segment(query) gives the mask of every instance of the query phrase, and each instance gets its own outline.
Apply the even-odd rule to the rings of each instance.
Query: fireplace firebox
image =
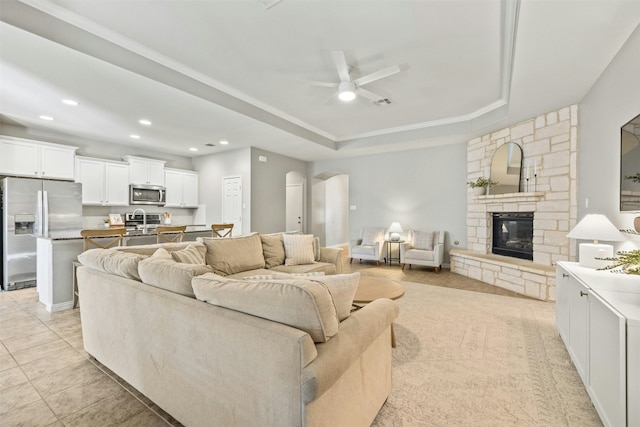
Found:
[[[512,257],[529,260],[533,260],[533,213],[493,213],[493,228],[492,253]]]

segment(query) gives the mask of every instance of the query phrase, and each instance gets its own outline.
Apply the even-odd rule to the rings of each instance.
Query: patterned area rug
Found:
[[[555,305],[550,303],[412,283],[402,282],[406,289],[405,295],[399,300],[400,314],[395,324],[397,346],[393,351],[393,391],[372,426],[600,426],[601,422],[555,328]]]

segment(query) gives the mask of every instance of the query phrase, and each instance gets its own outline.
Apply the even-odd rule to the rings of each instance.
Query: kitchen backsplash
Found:
[[[97,228],[104,227],[104,220],[107,219],[109,214],[120,214],[124,219],[124,214],[132,212],[137,208],[135,207],[93,207],[85,206],[83,209],[83,219],[82,224],[83,228]],[[194,225],[194,216],[197,209],[175,209],[151,206],[142,207],[147,214],[152,213],[158,213],[163,214],[165,211],[171,213],[171,225]]]

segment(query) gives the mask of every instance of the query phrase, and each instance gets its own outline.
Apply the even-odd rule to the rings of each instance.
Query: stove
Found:
[[[128,230],[142,229],[144,224],[144,218],[143,214],[135,213],[137,214],[129,213],[125,213],[125,228],[130,229]],[[154,230],[157,226],[161,224],[161,214],[150,213],[146,215],[146,219],[147,229]]]

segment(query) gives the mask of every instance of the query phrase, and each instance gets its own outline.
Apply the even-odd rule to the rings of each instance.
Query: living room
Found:
[[[410,135],[398,144],[399,149],[386,151],[385,144],[367,146],[366,141],[343,144],[343,149],[354,148],[350,155],[307,161],[304,156],[288,155],[256,145],[191,158],[171,152],[162,152],[152,147],[109,144],[75,134],[26,126],[3,112],[0,134],[4,136],[48,141],[61,144],[82,146],[83,155],[117,159],[129,153],[167,160],[172,167],[196,170],[200,177],[200,204],[207,206],[205,223],[220,221],[221,178],[232,175],[242,175],[243,234],[255,231],[263,233],[285,230],[286,174],[295,170],[307,179],[306,231],[320,237],[324,246],[342,246],[359,237],[363,228],[374,226],[388,228],[391,223],[399,222],[405,230],[446,230],[444,268],[451,266],[450,249],[472,249],[468,220],[468,207],[475,202],[466,182],[478,176],[478,171],[469,167],[469,144],[527,122],[573,120],[569,132],[569,143],[576,148],[566,159],[573,167],[568,177],[574,183],[566,189],[566,222],[556,231],[566,233],[587,213],[603,213],[618,229],[633,229],[636,213],[619,211],[620,168],[620,128],[640,113],[640,86],[636,83],[640,70],[640,31],[637,6],[627,4],[633,25],[626,23],[631,32],[616,34],[619,49],[607,52],[608,58],[598,70],[586,75],[563,76],[563,64],[566,58],[558,58],[558,67],[539,69],[532,62],[529,72],[555,76],[549,81],[592,80],[587,91],[570,93],[557,100],[555,87],[531,86],[524,88],[531,94],[543,92],[548,100],[529,115],[503,118],[486,123],[452,142],[417,144]],[[513,372],[499,384],[489,384],[497,377],[464,376],[465,369],[478,368],[469,361],[475,357],[472,351],[488,336],[486,330],[469,328],[452,334],[464,341],[464,357],[450,365],[433,361],[457,356],[438,354],[434,341],[431,352],[411,341],[429,327],[440,332],[427,336],[433,340],[450,332],[435,319],[454,321],[446,312],[429,305],[432,315],[423,314],[418,303],[430,298],[444,304],[445,295],[436,293],[423,296],[415,289],[415,302],[405,297],[398,301],[414,316],[409,323],[402,323],[402,308],[397,328],[399,347],[394,350],[394,377],[402,381],[403,391],[391,399],[375,425],[480,425],[489,421],[495,409],[495,424],[526,425],[553,421],[552,425],[600,425],[593,408],[587,408],[575,419],[572,410],[542,412],[524,399],[499,407],[469,407],[469,413],[477,416],[455,417],[456,409],[446,407],[464,403],[464,393],[475,394],[516,389],[523,379]],[[537,316],[552,324],[554,293],[546,290],[543,302],[522,298],[513,303],[523,311],[504,316],[522,316],[523,324]],[[314,204],[315,188],[324,191],[328,181],[337,176],[341,177],[340,213],[327,213]],[[504,327],[504,351],[509,353],[521,338],[531,347],[546,345],[553,339],[547,328],[540,336],[516,337],[511,329]],[[523,140],[523,167],[537,165],[541,180],[553,167],[544,157],[550,153],[532,151]],[[428,379],[434,380],[433,389],[443,400],[424,412],[425,400],[400,402],[413,392],[428,393]],[[549,268],[561,260],[577,260],[577,242],[567,239],[563,244],[568,250],[544,261]],[[479,293],[459,297],[498,312],[501,300],[491,300]],[[567,382],[580,405],[589,406],[589,399],[575,374]],[[417,357],[428,374],[420,381],[412,379],[409,370]],[[408,272],[405,280],[428,281],[434,271],[415,268],[418,272]],[[85,216],[96,221],[112,212],[110,208],[86,208]],[[38,312],[40,317],[53,325],[66,325],[64,317]],[[397,275],[401,267],[395,265],[379,267],[382,275]],[[629,237],[628,241],[616,244],[615,249],[639,248],[638,242]],[[194,218],[197,209],[176,210],[175,217]],[[430,362],[439,369],[451,373],[449,379],[429,370]],[[482,313],[472,312],[468,316],[479,324],[482,320]],[[452,384],[470,385],[460,395]],[[519,411],[512,419],[504,414],[515,407]],[[489,165],[483,162],[482,175],[489,175]],[[567,355],[554,360],[571,365]],[[502,395],[496,398],[498,406],[509,398]],[[378,268],[365,262],[362,271]],[[541,361],[527,353],[532,365]],[[472,279],[460,276],[460,283],[470,283]],[[61,412],[70,417],[75,406]],[[0,352],[0,360],[7,361],[6,352]],[[589,50],[590,46],[577,45],[576,49]],[[563,347],[555,346],[550,351],[564,351]],[[74,353],[70,359],[78,362],[78,355]],[[554,370],[540,370],[547,376]]]

